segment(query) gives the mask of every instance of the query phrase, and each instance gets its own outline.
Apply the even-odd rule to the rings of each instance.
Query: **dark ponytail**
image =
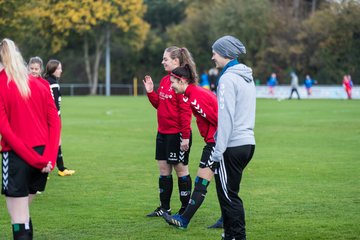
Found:
[[[186,66],[181,66],[174,69],[171,73],[172,76],[178,78],[182,78],[186,79],[189,84],[195,84],[196,82],[193,76],[193,74],[191,70],[191,66],[190,66],[187,64],[184,65]]]

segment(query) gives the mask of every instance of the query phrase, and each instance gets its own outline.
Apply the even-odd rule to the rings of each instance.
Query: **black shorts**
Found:
[[[203,168],[210,167],[211,163],[210,157],[213,152],[215,148],[215,143],[206,143],[206,145],[204,146],[202,154],[199,165],[199,168]]]
[[[23,160],[13,151],[7,152],[2,152],[2,194],[8,197],[25,197],[30,194],[34,194],[38,191],[44,191],[47,181],[48,173],[42,173],[41,170],[33,167]],[[44,147],[35,147],[34,149],[41,154],[43,153]]]
[[[190,133],[189,147],[189,151],[181,151],[180,149],[181,135],[180,133],[176,134],[163,134],[158,132],[156,139],[156,152],[155,159],[158,160],[166,160],[168,164],[172,164],[183,163],[184,165],[188,165],[190,149],[191,149],[192,141],[192,134]]]

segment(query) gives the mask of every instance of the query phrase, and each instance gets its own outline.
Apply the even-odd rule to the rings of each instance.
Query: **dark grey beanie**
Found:
[[[224,36],[215,41],[215,42],[212,47],[213,50],[221,56],[225,58],[232,59],[237,59],[240,54],[244,54],[246,53],[246,49],[242,42],[236,38],[228,35],[229,36]]]

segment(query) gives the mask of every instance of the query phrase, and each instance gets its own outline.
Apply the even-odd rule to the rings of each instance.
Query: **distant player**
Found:
[[[349,75],[345,75],[343,79],[343,86],[349,100],[352,99],[352,91],[353,83],[351,79],[351,76]]]
[[[308,97],[310,97],[312,94],[312,87],[315,83],[316,85],[316,81],[312,79],[311,79],[310,75],[306,75],[306,77],[304,81],[304,85],[306,89]]]
[[[293,71],[290,73],[291,77],[291,91],[290,95],[288,99],[292,99],[292,96],[294,92],[297,94],[298,100],[300,100],[300,95],[298,91],[299,84],[298,77],[294,71]]]
[[[275,86],[279,83],[278,82],[277,78],[276,73],[272,73],[267,82],[267,84],[269,91],[269,93],[273,98],[274,94],[274,90]]]
[[[56,60],[49,60],[46,66],[45,78],[49,83],[52,90],[56,107],[57,107],[59,116],[61,116],[60,112],[61,102],[61,97],[60,86],[58,80],[60,79],[62,72],[62,65],[60,61]],[[58,171],[58,175],[62,177],[66,176],[70,176],[74,174],[76,170],[71,170],[66,168],[64,165],[62,150],[61,145],[61,139],[60,141],[58,150],[57,165]]]

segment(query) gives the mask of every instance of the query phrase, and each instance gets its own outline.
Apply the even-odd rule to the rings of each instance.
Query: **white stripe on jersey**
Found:
[[[53,99],[54,99],[54,96],[52,88],[49,86],[50,91]]]
[[[50,87],[52,88],[56,88],[60,89],[60,85],[57,83],[53,83],[55,84],[51,84]]]

